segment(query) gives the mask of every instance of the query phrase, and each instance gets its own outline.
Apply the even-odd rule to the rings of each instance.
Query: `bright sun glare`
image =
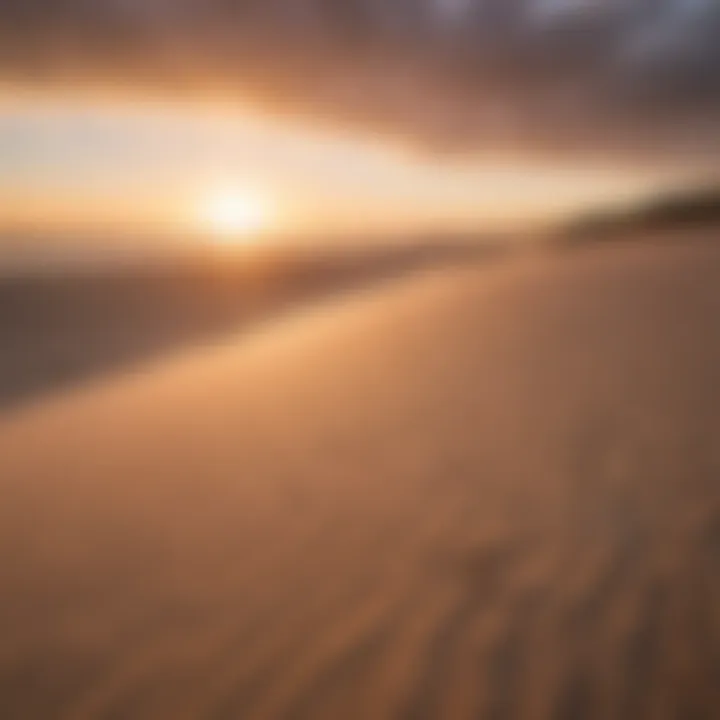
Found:
[[[271,223],[270,210],[266,199],[252,191],[244,189],[225,189],[208,195],[201,207],[201,220],[205,225],[210,227],[223,242],[242,242],[247,240],[249,235],[264,229]]]

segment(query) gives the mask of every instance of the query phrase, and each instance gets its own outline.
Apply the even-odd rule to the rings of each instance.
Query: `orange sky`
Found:
[[[6,90],[0,101],[0,226],[41,228],[99,226],[158,228],[203,232],[201,207],[209,193],[240,187],[268,198],[274,210],[267,230],[283,232],[402,230],[423,227],[509,226],[528,220],[549,218],[581,208],[647,192],[662,179],[652,172],[590,167],[493,159],[489,155],[449,159],[431,155],[421,156],[385,139],[355,136],[287,118],[269,116],[247,107],[222,108],[187,104],[133,103],[66,94],[12,93]]]

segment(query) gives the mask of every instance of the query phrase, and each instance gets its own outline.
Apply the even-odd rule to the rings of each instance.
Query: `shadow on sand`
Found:
[[[136,366],[148,358],[174,351],[183,346],[198,345],[306,303],[329,298],[423,268],[476,261],[491,251],[478,245],[450,244],[417,247],[324,253],[276,251],[251,258],[218,261],[205,258],[152,267],[115,269],[92,273],[29,275],[0,278],[0,413],[67,384],[77,384],[90,377]]]

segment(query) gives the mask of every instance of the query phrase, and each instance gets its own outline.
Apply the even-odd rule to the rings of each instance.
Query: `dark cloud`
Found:
[[[137,92],[180,91],[241,97],[250,94],[268,103],[413,139],[435,149],[510,152],[611,151],[616,155],[712,153],[720,146],[715,128],[720,118],[720,2],[713,0],[2,0],[0,7],[0,67],[6,76],[34,83],[94,77],[123,84]]]

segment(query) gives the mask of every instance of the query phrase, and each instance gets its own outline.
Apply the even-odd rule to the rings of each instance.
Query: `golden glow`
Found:
[[[203,225],[213,231],[216,236],[223,242],[245,242],[250,235],[266,229],[271,225],[273,220],[270,205],[267,199],[256,192],[242,188],[224,188],[208,195],[203,202],[200,209],[200,219]]]
[[[76,95],[67,87],[55,92],[11,92],[0,83],[0,254],[4,237],[28,228],[57,235],[58,244],[78,231],[103,244],[112,235],[206,239],[226,248],[254,244],[268,234],[329,237],[334,234],[403,233],[519,225],[541,221],[616,198],[644,196],[662,182],[657,172],[620,172],[611,168],[546,165],[536,159],[464,158],[414,155],[390,142],[283,115],[273,116],[245,106],[154,102]],[[677,182],[675,170],[665,179]]]

